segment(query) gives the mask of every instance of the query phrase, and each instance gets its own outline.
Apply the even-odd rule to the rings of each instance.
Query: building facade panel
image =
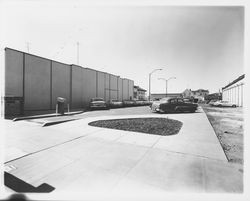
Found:
[[[19,52],[14,50],[8,49],[6,49],[5,54],[5,96],[12,96],[23,97],[23,61],[24,53]]]
[[[111,75],[109,76],[110,80],[110,84],[109,93],[110,97],[108,98],[113,99],[118,99],[118,92],[119,94],[118,89],[118,77],[114,75],[109,74]]]
[[[105,73],[105,101],[108,101],[110,98],[110,75],[107,73]]]
[[[25,54],[25,63],[24,84],[24,109],[27,110],[46,110],[50,109],[51,97],[50,99],[51,73],[51,61],[49,60],[34,56],[33,55]]]
[[[117,90],[110,90],[110,99],[118,99],[117,94]]]
[[[121,102],[122,101],[123,87],[122,82],[123,84],[123,79],[122,78],[118,78],[118,98]]]
[[[97,71],[97,97],[105,98],[105,73]]]
[[[129,98],[129,84],[128,79],[123,79],[122,86],[123,87],[122,90],[122,99],[124,100],[128,100]]]
[[[71,66],[64,64],[52,61],[52,109],[54,109],[56,108],[57,100],[58,97],[61,97],[66,99],[65,108],[67,108],[71,98],[70,95],[71,87]]]
[[[83,100],[84,106],[88,106],[91,98],[97,97],[96,96],[96,87],[97,89],[96,82],[96,71],[92,69],[84,68],[83,69]]]
[[[71,108],[79,108],[83,107],[83,88],[82,90],[83,84],[83,80],[82,67],[77,66],[73,65],[72,66],[72,93]]]
[[[133,99],[134,86],[134,82],[132,80],[128,80],[128,87],[129,91],[128,89],[128,95],[129,99]]]
[[[117,90],[117,78],[119,77],[112,75],[110,75],[110,90]]]

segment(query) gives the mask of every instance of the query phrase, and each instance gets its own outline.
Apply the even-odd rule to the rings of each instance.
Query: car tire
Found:
[[[222,107],[221,103],[220,105],[219,103],[218,107]]]
[[[236,105],[232,105],[233,108],[236,108]]]

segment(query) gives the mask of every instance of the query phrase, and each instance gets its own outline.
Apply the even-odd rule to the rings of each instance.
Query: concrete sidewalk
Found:
[[[91,192],[95,191],[108,192],[135,191],[144,193],[153,192],[185,191],[192,192],[243,192],[243,176],[237,165],[229,164],[219,142],[205,114],[201,112],[192,114],[166,114],[162,115],[156,114],[144,115],[91,117],[43,128],[34,124],[30,124],[23,122],[16,122],[13,129],[13,125],[7,124],[7,128],[6,159],[5,165],[10,173],[37,187],[42,183],[47,183],[55,187],[57,191],[78,191]],[[170,118],[183,122],[183,126],[177,135],[167,136],[161,136],[87,126],[89,122],[102,119],[108,119],[138,117],[149,117],[149,116]]]

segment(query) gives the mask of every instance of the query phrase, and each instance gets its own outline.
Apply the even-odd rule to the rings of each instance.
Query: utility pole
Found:
[[[77,65],[79,65],[79,42],[77,42]]]

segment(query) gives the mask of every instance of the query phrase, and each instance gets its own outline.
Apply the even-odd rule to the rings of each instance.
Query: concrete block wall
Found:
[[[66,109],[68,103],[70,107],[72,109],[82,108],[88,106],[91,98],[95,97],[99,97],[103,98],[107,101],[113,99],[126,100],[133,96],[133,86],[134,84],[132,80],[124,79],[118,76],[88,68],[84,68],[76,65],[69,65],[48,59],[18,51],[10,48],[5,48],[5,96],[12,96],[23,97],[24,105],[23,107],[24,111],[49,110],[55,110],[57,97],[62,97],[67,99],[65,107]]]

